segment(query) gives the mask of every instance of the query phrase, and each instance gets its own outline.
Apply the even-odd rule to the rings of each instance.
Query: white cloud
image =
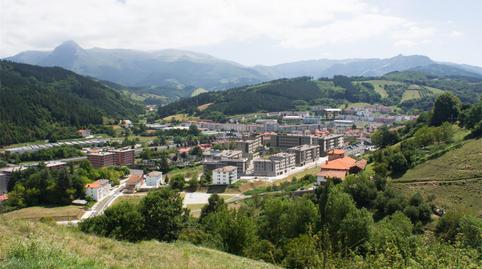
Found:
[[[401,17],[388,14],[376,6],[368,4],[361,0],[339,0],[335,1],[319,0],[286,1],[274,0],[187,0],[165,1],[147,0],[143,1],[109,0],[88,0],[78,1],[56,0],[25,0],[23,1],[4,1],[0,14],[2,25],[0,31],[0,56],[6,56],[27,49],[49,49],[67,39],[72,39],[85,47],[127,48],[151,50],[172,47],[186,47],[210,45],[229,40],[248,42],[259,37],[266,37],[276,41],[281,46],[288,48],[309,48],[331,44],[351,44],[362,41],[369,41],[379,37],[387,37],[392,39],[396,47],[417,46],[417,41],[428,40],[436,33],[434,28],[418,24]]]

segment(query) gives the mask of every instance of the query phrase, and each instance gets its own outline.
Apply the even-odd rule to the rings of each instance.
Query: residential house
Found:
[[[111,187],[110,181],[106,179],[100,179],[92,183],[88,184],[85,185],[85,191],[86,197],[90,197],[92,199],[96,201],[99,201],[109,194]]]
[[[358,173],[365,169],[367,162],[366,160],[360,160],[358,161],[352,158],[345,155],[343,150],[338,149],[330,151],[328,155],[328,159],[325,163],[320,166],[320,171],[317,175],[317,184],[324,184],[329,179],[344,180],[346,176],[350,173]]]
[[[125,193],[133,193],[139,191],[141,187],[144,183],[144,175],[142,170],[136,170],[130,169],[131,173],[129,176],[126,184]]]

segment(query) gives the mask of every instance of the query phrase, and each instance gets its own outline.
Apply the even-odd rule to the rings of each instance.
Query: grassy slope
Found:
[[[70,206],[51,207],[41,206],[29,207],[20,209],[6,213],[2,216],[9,219],[26,219],[37,220],[43,217],[51,218],[57,221],[78,219],[84,212],[84,208],[81,206],[68,205]]]
[[[84,234],[71,228],[37,222],[15,221],[6,221],[0,217],[0,268],[144,268],[275,268],[275,266],[231,255],[225,253],[180,242],[172,243],[160,243],[156,241],[150,241],[133,244]]]
[[[467,141],[462,147],[449,152],[436,159],[430,160],[411,169],[404,175],[400,178],[393,181],[394,187],[409,195],[416,192],[419,192],[427,197],[432,194],[435,195],[435,203],[447,209],[468,211],[482,217],[482,175],[482,139]]]

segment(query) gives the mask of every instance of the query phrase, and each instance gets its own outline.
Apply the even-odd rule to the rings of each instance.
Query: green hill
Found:
[[[159,113],[161,117],[179,114],[186,114],[199,116],[210,119],[221,120],[227,115],[300,109],[307,110],[311,105],[336,106],[345,103],[361,102],[372,103],[379,103],[389,106],[398,106],[409,112],[417,112],[429,110],[437,96],[445,92],[455,93],[464,103],[472,103],[478,100],[482,94],[482,80],[477,78],[463,77],[437,77],[414,71],[392,72],[382,77],[375,77],[371,78],[357,77],[336,76],[332,79],[323,78],[315,79],[308,77],[301,77],[289,79],[280,79],[249,86],[242,87],[220,92],[207,92],[188,98],[184,98],[160,108]],[[209,103],[209,108],[201,111],[196,108]]]
[[[442,207],[447,209],[467,211],[482,217],[482,184],[482,139],[466,141],[461,147],[450,151],[438,158],[427,161],[409,170],[401,177],[393,181],[393,186],[402,191],[410,195],[418,191],[426,197],[434,196],[434,202]]]
[[[77,128],[92,125],[100,125],[107,119],[131,118],[144,111],[142,106],[132,102],[129,98],[119,92],[100,83],[58,67],[42,67],[5,61],[0,61],[0,126],[0,145],[57,137],[58,138],[65,138],[72,135]]]
[[[215,116],[231,115],[258,112],[261,111],[277,111],[297,109],[307,109],[307,105],[317,105],[336,106],[344,102],[368,102],[372,103],[378,101],[381,97],[372,88],[368,88],[363,85],[355,84],[351,82],[350,78],[336,75],[334,79],[323,79],[315,80],[309,77],[302,77],[290,79],[281,79],[250,86],[242,87],[220,92],[211,92],[205,93],[189,98],[185,98],[160,108],[159,113],[161,117],[184,113],[191,114],[199,114],[204,117],[211,118]],[[200,111],[196,108],[209,103],[211,104],[207,109]]]
[[[194,246],[190,244],[179,242],[170,244],[153,241],[142,242],[136,244],[99,237],[84,234],[72,228],[38,222],[16,221],[8,221],[0,217],[0,264],[0,268],[277,268],[272,265],[236,256],[210,249]]]

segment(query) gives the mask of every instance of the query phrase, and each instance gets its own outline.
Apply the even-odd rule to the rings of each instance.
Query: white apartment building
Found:
[[[238,180],[237,171],[237,167],[235,166],[226,166],[224,167],[218,168],[213,170],[212,173],[212,185],[228,185],[232,184]]]
[[[156,171],[155,171],[148,173],[145,177],[145,185],[149,187],[153,187],[157,188],[158,187],[162,184],[162,185],[165,184],[162,172]]]
[[[105,179],[101,179],[89,184],[85,184],[85,189],[86,197],[89,197],[96,201],[102,200],[110,191],[111,187],[110,181]]]

